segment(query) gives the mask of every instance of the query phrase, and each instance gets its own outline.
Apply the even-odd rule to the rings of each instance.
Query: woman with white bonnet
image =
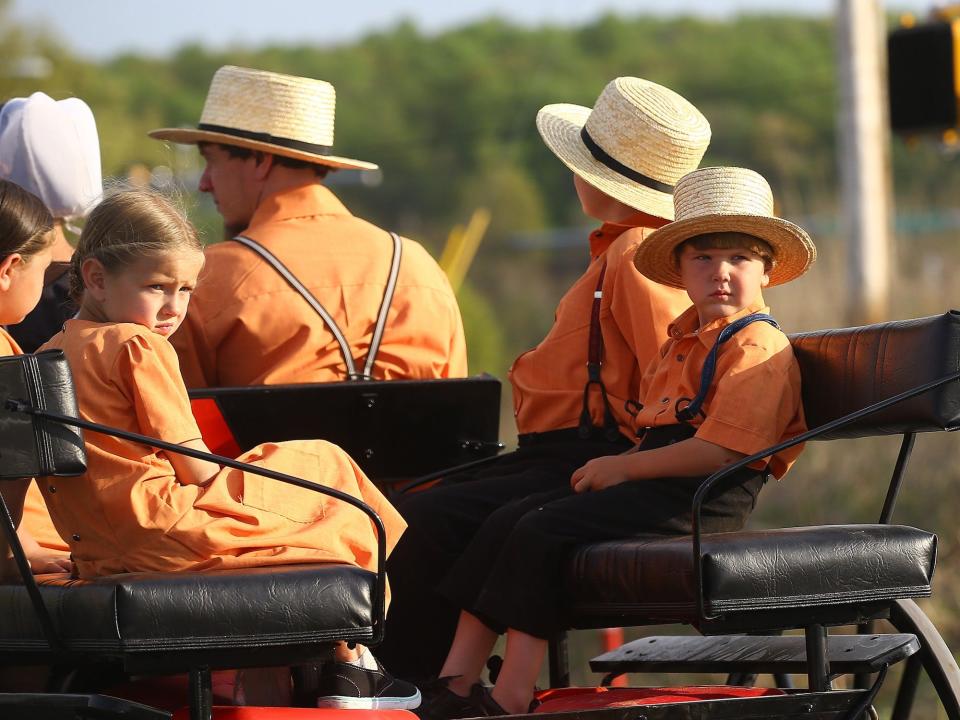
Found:
[[[72,223],[83,218],[103,195],[98,135],[93,114],[85,102],[77,98],[56,101],[39,91],[27,98],[12,98],[0,106],[0,178],[10,180],[41,199],[55,219],[52,260],[44,279],[44,289],[39,304],[22,322],[7,329],[24,352],[32,352],[60,330],[65,320],[73,316],[76,310],[69,298],[68,273],[73,248],[67,240],[65,229],[77,235],[79,231]],[[70,571],[69,548],[56,532],[36,484],[30,484],[19,534],[34,572]]]
[[[0,178],[10,180],[40,198],[56,220],[52,263],[45,278],[43,295],[37,307],[19,324],[7,329],[25,352],[32,352],[60,329],[64,321],[76,312],[69,301],[66,273],[73,250],[64,231],[79,232],[72,223],[86,216],[102,195],[102,181],[99,144],[94,116],[86,103],[77,97],[56,101],[41,91],[26,98],[12,98],[0,106]]]

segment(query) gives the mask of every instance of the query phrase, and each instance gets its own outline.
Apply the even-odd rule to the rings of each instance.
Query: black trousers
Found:
[[[396,505],[409,525],[387,562],[392,598],[387,618],[385,640],[376,650],[377,656],[394,675],[413,680],[424,680],[437,676],[450,647],[461,607],[437,589],[462,556],[487,519],[500,508],[533,495],[568,488],[571,474],[591,458],[621,453],[632,445],[625,437],[610,442],[600,437],[584,440],[578,439],[574,430],[522,438],[522,447],[488,464],[446,479],[443,484],[403,498]]]
[[[393,673],[415,679],[436,675],[447,653],[460,609],[466,609],[497,631],[512,627],[544,639],[565,628],[562,617],[562,579],[568,554],[578,545],[633,536],[687,534],[691,531],[690,504],[701,478],[670,478],[623,484],[602,491],[576,495],[568,486],[571,473],[590,458],[621,451],[626,444],[566,442],[525,448],[499,461],[496,467],[479,471],[473,481],[450,485],[415,496],[399,506],[410,525],[388,563],[394,599],[388,617],[386,642],[377,653]],[[763,481],[762,474],[749,470],[736,480],[738,484],[708,502],[703,509],[704,530],[713,532],[739,529],[753,508]],[[692,431],[683,425],[648,434],[642,447],[649,449],[692,435]]]

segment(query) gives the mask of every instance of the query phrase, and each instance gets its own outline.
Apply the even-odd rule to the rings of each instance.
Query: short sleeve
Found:
[[[140,433],[178,444],[201,438],[201,434],[192,413],[189,398],[180,372],[176,353],[166,340],[135,335],[124,342],[118,353],[114,369],[116,381],[130,402],[135,413]]]
[[[724,348],[718,359],[715,385],[716,389],[705,405],[706,418],[697,430],[696,437],[747,455],[755,453],[781,441],[792,427],[802,420],[799,369],[787,338],[771,328],[759,342],[748,338]]]

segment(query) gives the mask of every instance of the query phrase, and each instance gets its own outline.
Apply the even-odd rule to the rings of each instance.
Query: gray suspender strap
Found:
[[[393,243],[393,253],[391,266],[373,335],[362,374],[357,373],[355,363],[348,344],[341,330],[333,318],[317,299],[275,255],[255,240],[242,235],[232,238],[256,253],[282,276],[291,287],[295,289],[322,319],[338,343],[347,369],[347,378],[351,380],[363,380],[372,378],[371,373],[384,333],[388,313],[397,283],[402,252],[402,241],[396,233],[390,232]]]
[[[384,292],[369,350],[366,359],[363,374],[365,380],[371,378],[372,369],[384,334],[388,312],[392,302],[398,278],[402,253],[402,240],[395,232],[389,232],[393,242],[393,252],[390,270]]]

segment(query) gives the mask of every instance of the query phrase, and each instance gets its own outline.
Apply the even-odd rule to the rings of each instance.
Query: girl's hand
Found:
[[[32,573],[36,575],[52,573],[72,573],[74,570],[74,564],[69,557],[61,555],[49,554],[51,555],[33,555],[28,557]]]
[[[589,461],[583,466],[574,472],[571,478],[571,486],[575,492],[580,493],[600,490],[632,480],[629,474],[631,455],[615,455],[596,458]]]

